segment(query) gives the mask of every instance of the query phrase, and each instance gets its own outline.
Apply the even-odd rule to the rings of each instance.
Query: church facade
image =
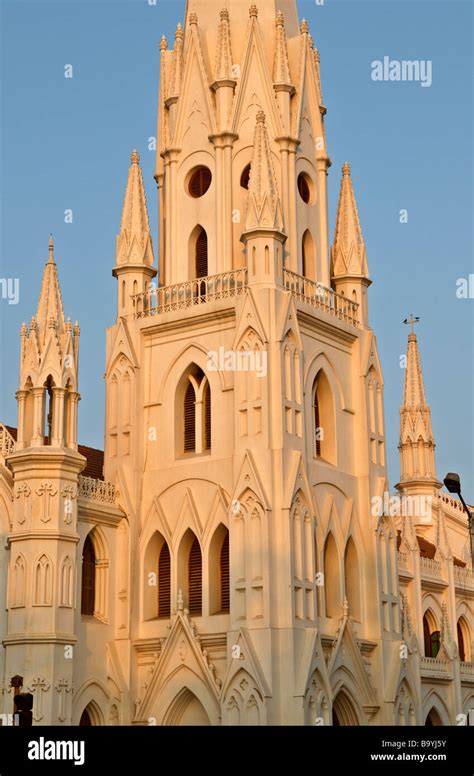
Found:
[[[327,154],[319,58],[305,21],[299,22],[295,0],[228,1],[220,12],[212,0],[188,0],[184,26],[178,24],[172,49],[162,39],[155,180],[159,191],[159,240],[156,262],[138,153],[132,153],[116,250],[117,318],[106,334],[105,452],[81,446],[77,440],[79,327],[65,317],[52,238],[35,316],[21,330],[17,428],[0,425],[0,600],[6,616],[0,618],[0,715],[14,713],[14,684],[33,694],[33,724],[76,725],[461,725],[474,706],[473,617],[474,582],[466,517],[458,501],[441,493],[435,467],[434,440],[415,333],[409,334],[404,394],[400,418],[400,479],[393,497],[387,481],[382,373],[368,313],[369,270],[349,165],[344,163],[333,243],[328,240],[327,174],[331,162]]]

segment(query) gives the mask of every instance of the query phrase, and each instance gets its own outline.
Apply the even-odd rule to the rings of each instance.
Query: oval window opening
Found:
[[[240,186],[248,190],[249,186],[250,172],[251,166],[249,163],[244,169],[242,172],[240,180]]]
[[[195,198],[203,196],[208,190],[211,184],[212,178],[211,170],[204,166],[198,166],[191,174],[190,179],[189,177],[188,191],[191,196]]]
[[[310,202],[310,186],[308,177],[304,173],[300,173],[297,180],[298,190],[299,194],[303,201],[307,204]]]

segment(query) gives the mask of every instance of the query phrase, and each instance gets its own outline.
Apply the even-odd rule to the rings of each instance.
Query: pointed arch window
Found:
[[[171,561],[169,549],[167,542],[165,541],[161,549],[158,562],[158,618],[169,618],[171,611]]]
[[[84,615],[94,615],[95,595],[96,560],[95,551],[90,535],[88,535],[84,544],[82,562],[82,577],[81,600],[81,613]]]
[[[423,618],[424,651],[426,657],[436,658],[440,648],[440,631],[438,630],[431,612],[426,612]]]
[[[316,457],[321,457],[321,433],[320,416],[319,399],[317,389],[315,389],[313,393],[313,411],[314,431],[315,449],[315,453]]]
[[[229,612],[230,604],[230,578],[229,555],[229,533],[227,532],[224,538],[221,549],[220,558],[220,577],[221,587],[220,591],[221,597],[221,612]]]
[[[39,559],[36,565],[34,579],[34,606],[51,606],[52,602],[52,563],[44,553]]]
[[[324,553],[324,577],[325,611],[326,617],[336,617],[340,615],[341,607],[341,590],[340,575],[339,556],[336,544],[333,536],[330,532],[326,541]]]
[[[206,380],[206,384],[204,388],[204,446],[205,450],[211,450],[211,393],[209,384]]]
[[[457,630],[458,648],[460,661],[463,662],[466,660],[465,654],[466,655],[465,651],[464,638],[460,621],[457,621]]]
[[[196,452],[196,408],[195,401],[196,399],[194,385],[189,381],[185,392],[184,403],[184,452]]]
[[[182,378],[178,386],[176,397],[177,427],[177,444],[176,451],[177,455],[193,453],[200,454],[211,450],[212,442],[212,412],[211,389],[207,377],[199,367],[192,365]]]
[[[188,567],[188,579],[189,611],[191,616],[200,616],[202,613],[202,562],[201,549],[197,538],[194,538],[189,554]]]
[[[206,231],[202,228],[201,228],[197,237],[195,245],[195,277],[198,278],[207,277],[208,273],[208,239]]]
[[[336,464],[336,436],[334,403],[332,391],[328,379],[322,369],[318,374],[313,384],[312,399],[313,423],[313,455],[318,458],[321,458],[330,463]]]

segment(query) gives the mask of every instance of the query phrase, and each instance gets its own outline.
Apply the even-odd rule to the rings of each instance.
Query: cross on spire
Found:
[[[403,322],[403,324],[407,325],[411,325],[411,334],[414,334],[414,325],[420,321],[420,317],[414,316],[413,317],[413,313],[411,313]]]

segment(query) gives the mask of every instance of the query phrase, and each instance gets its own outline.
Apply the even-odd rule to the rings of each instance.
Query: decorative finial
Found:
[[[402,323],[406,325],[411,325],[411,331],[409,337],[414,337],[416,340],[416,336],[414,333],[414,325],[420,321],[420,317],[416,316],[414,316],[412,312]]]
[[[175,39],[178,38],[182,38],[183,36],[184,35],[182,26],[180,22],[178,22],[175,32]]]
[[[167,39],[165,35],[162,36],[159,46],[161,52],[166,50],[168,46]]]
[[[229,10],[224,8],[220,10],[220,19],[223,20],[229,20]]]
[[[283,27],[284,25],[284,15],[282,11],[278,11],[276,17],[276,26],[279,27]]]
[[[304,19],[303,18],[300,26],[300,30],[301,34],[308,34],[309,32],[309,27],[308,22]]]
[[[258,16],[258,9],[256,5],[254,4],[252,4],[249,9],[249,15],[251,18],[253,17],[257,18]]]
[[[349,605],[347,597],[344,598],[343,607],[343,617],[346,618],[349,616]]]
[[[70,317],[68,317],[65,327],[66,332],[70,333],[72,330],[72,325]]]
[[[76,321],[74,327],[74,336],[77,337],[80,335],[80,328],[78,322],[79,321]]]
[[[265,123],[265,114],[263,110],[261,110],[257,112],[256,116],[256,120],[257,124],[261,124],[264,125]]]
[[[182,590],[180,588],[178,593],[177,600],[177,611],[183,611],[184,605]]]
[[[23,322],[20,329],[20,333],[22,337],[26,337],[27,333],[27,327],[25,323],[26,322]]]
[[[346,160],[342,168],[342,173],[344,177],[350,177],[351,168],[347,161]]]
[[[48,263],[50,263],[54,264],[54,250],[53,237],[51,233],[50,232],[49,239],[49,254]]]
[[[140,157],[136,149],[134,149],[131,155],[130,159],[132,164],[138,164],[140,160]]]
[[[320,63],[320,54],[318,49],[316,48],[314,49],[315,57],[317,62]]]
[[[193,12],[189,14],[189,23],[192,25],[197,25],[198,21],[197,13]]]

